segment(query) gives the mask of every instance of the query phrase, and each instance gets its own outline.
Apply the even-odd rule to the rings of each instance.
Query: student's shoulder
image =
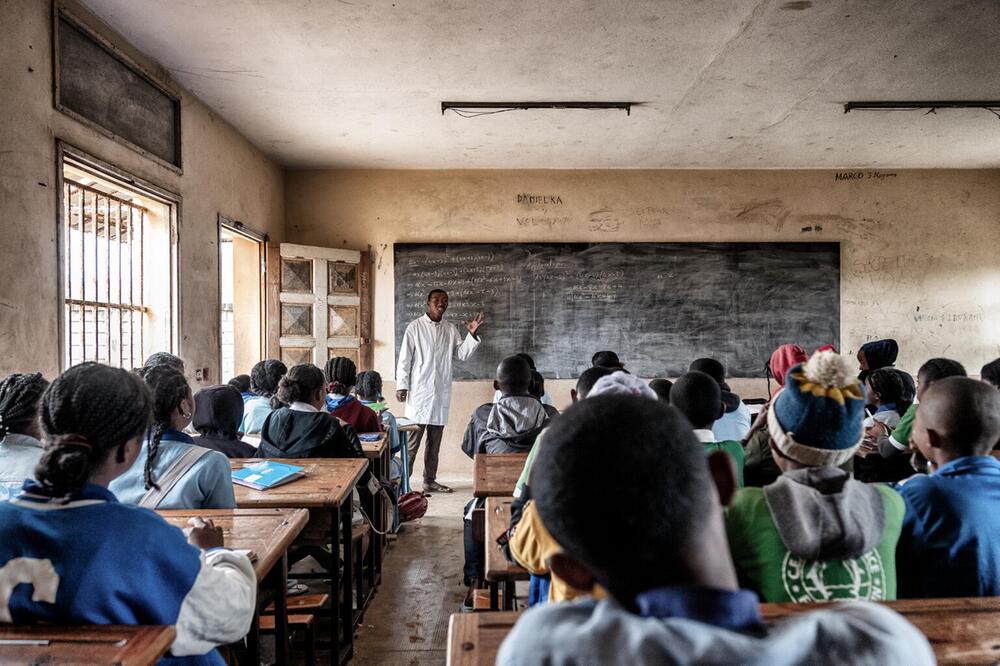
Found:
[[[513,629],[501,645],[496,664],[548,663],[554,651],[564,652],[571,648],[580,655],[588,654],[588,644],[593,645],[599,639],[595,631],[583,629],[592,626],[592,622],[599,605],[605,605],[609,602],[599,602],[589,598],[570,602],[542,604],[530,608],[519,617]]]

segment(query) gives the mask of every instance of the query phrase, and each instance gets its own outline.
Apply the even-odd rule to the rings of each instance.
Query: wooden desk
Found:
[[[0,664],[89,665],[101,665],[120,664],[124,666],[144,666],[155,663],[169,648],[175,639],[175,629],[169,626],[130,626],[108,625],[55,626],[47,625],[0,625]],[[14,640],[22,644],[12,644]]]
[[[410,480],[410,472],[412,463],[409,459],[408,440],[410,433],[414,433],[420,428],[419,424],[413,423],[404,418],[402,419],[397,419],[397,432],[399,433],[400,453],[402,467],[401,484],[402,492],[407,493],[411,492]],[[400,423],[400,421],[408,421],[405,423]]]
[[[512,495],[518,479],[522,473],[527,456],[526,452],[516,454],[477,454],[474,463],[474,484],[473,489],[475,497],[508,497]]]
[[[365,606],[370,599],[381,579],[381,574],[383,553],[386,546],[386,536],[378,532],[386,533],[391,526],[386,524],[385,496],[381,492],[375,496],[371,509],[366,508],[375,527],[372,533],[372,544],[368,551],[369,592],[365,595],[359,585],[359,608]],[[390,447],[387,433],[383,433],[378,441],[370,442],[361,442],[365,454],[373,468],[379,469],[381,478],[388,482],[390,474]]]
[[[515,610],[515,582],[519,580],[527,580],[531,577],[524,568],[508,560],[495,540],[508,529],[510,522],[510,508],[513,500],[508,498],[488,497],[486,501],[485,512],[485,556],[484,561],[485,577],[490,589],[490,610],[500,610],[499,597],[499,588],[503,586],[503,610]]]
[[[279,663],[287,663],[289,653],[286,602],[287,574],[287,552],[293,541],[302,531],[308,521],[308,512],[304,509],[237,509],[233,510],[161,510],[156,512],[169,523],[183,530],[191,517],[199,517],[213,520],[216,526],[222,529],[226,547],[233,549],[252,550],[257,557],[253,564],[259,588],[270,591],[275,605],[276,641],[276,658]],[[251,634],[248,641],[250,663],[260,663],[259,611],[266,605],[269,596],[259,594]]]
[[[235,496],[238,508],[303,508],[309,510],[309,521],[299,541],[315,541],[329,547],[332,561],[327,572],[330,582],[331,614],[331,660],[337,663],[346,663],[353,655],[353,593],[352,504],[350,500],[352,491],[368,465],[368,460],[350,458],[284,458],[278,462],[302,467],[306,477],[269,490],[259,491],[234,483]],[[232,469],[236,470],[261,461],[261,459],[230,459]],[[343,576],[339,575],[341,543],[343,543]]]
[[[883,603],[903,615],[928,638],[939,664],[996,664],[1000,658],[1000,597],[974,598],[907,600]],[[494,665],[499,647],[521,613],[505,611],[501,612],[457,613],[450,617],[447,662],[448,666]],[[820,609],[832,604],[761,604],[761,612],[766,622],[771,623],[796,614]]]

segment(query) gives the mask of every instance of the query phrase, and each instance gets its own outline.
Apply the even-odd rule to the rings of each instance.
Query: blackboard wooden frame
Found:
[[[52,49],[53,105],[55,109],[114,141],[131,149],[161,166],[179,174],[183,174],[182,135],[181,119],[182,107],[180,94],[166,85],[144,66],[131,57],[115,44],[104,37],[57,0],[53,3],[52,20]],[[62,20],[91,40],[111,57],[171,101],[173,109],[173,150],[176,160],[170,161],[133,142],[124,136],[75,110],[63,102],[60,65],[60,24]]]
[[[452,304],[447,319],[458,325],[480,308],[488,312],[483,347],[472,359],[454,364],[455,380],[488,380],[501,356],[522,350],[533,354],[544,377],[568,380],[589,366],[589,354],[604,348],[620,352],[627,367],[645,377],[678,376],[692,359],[705,355],[718,357],[737,378],[764,378],[764,363],[777,345],[793,342],[809,349],[840,341],[842,245],[838,242],[658,242],[394,243],[394,346],[396,353],[407,324],[422,312],[426,291],[432,287],[450,290]]]

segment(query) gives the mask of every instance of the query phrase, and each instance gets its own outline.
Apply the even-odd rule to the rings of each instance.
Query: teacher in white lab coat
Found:
[[[484,322],[483,313],[477,313],[472,321],[465,324],[468,334],[463,336],[456,325],[441,320],[448,307],[448,294],[444,290],[434,289],[427,295],[427,313],[408,324],[402,340],[396,372],[397,400],[406,403],[405,417],[419,425],[418,429],[410,434],[408,445],[410,472],[422,442],[426,439],[423,491],[450,493],[453,489],[436,482],[440,446],[444,428],[447,421],[450,403],[453,359],[466,360],[474,353],[481,342],[476,332]]]

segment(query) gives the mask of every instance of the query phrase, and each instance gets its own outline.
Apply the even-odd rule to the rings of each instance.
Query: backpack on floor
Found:
[[[421,492],[411,491],[400,496],[398,501],[399,521],[401,523],[415,520],[424,516],[428,507],[428,501]]]

